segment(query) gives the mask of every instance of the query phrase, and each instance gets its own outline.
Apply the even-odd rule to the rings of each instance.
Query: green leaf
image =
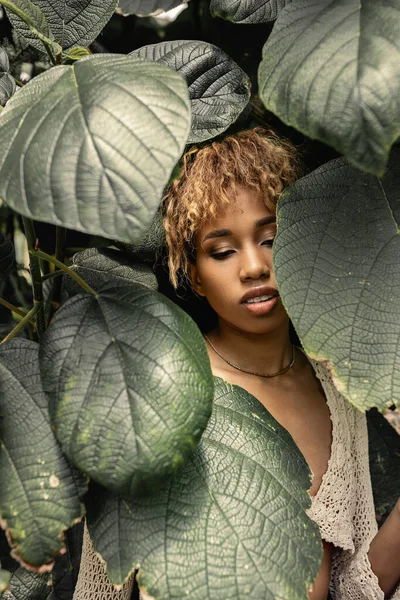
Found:
[[[1,563],[0,566],[0,593],[4,592],[8,588],[11,577],[11,573],[5,570],[1,569]]]
[[[119,242],[115,242],[115,245],[128,253],[132,254],[133,260],[154,262],[159,258],[164,255],[167,251],[166,233],[164,228],[162,210],[160,207],[155,215],[149,228],[139,245],[126,244]]]
[[[278,233],[274,246],[274,267],[282,300],[307,353],[318,360],[329,360],[338,389],[361,411],[376,406],[383,412],[387,405],[400,402],[400,349],[398,343],[400,332],[400,227],[400,199],[398,191],[400,184],[400,160],[397,152],[393,157],[382,180],[357,170],[341,159],[331,161],[289,187],[278,205]]]
[[[306,516],[305,509],[311,505],[307,490],[310,486],[310,472],[303,457],[290,436],[265,409],[258,400],[242,389],[215,378],[215,396],[212,415],[194,456],[161,492],[148,498],[127,501],[99,488],[91,489],[87,498],[87,517],[89,530],[96,550],[106,560],[109,578],[119,585],[138,564],[139,568],[139,586],[146,596],[159,600],[212,600],[218,598],[241,599],[248,598],[307,600],[306,586],[312,583],[318,571],[322,553],[318,527]]]
[[[168,11],[182,4],[187,2],[187,0],[119,0],[117,12],[125,16],[134,14],[140,16],[155,15],[161,12]]]
[[[38,345],[27,340],[15,339],[0,346],[0,478],[2,484],[0,490],[0,513],[3,527],[7,527],[8,540],[14,547],[14,557],[31,565],[39,566],[49,562],[63,546],[62,533],[82,516],[82,508],[77,493],[77,487],[70,469],[56,441],[50,425],[46,399],[39,376]]]
[[[74,47],[69,50],[66,54],[64,58],[64,61],[75,61],[80,60],[91,54],[89,49],[85,47]]]
[[[35,78],[12,98],[0,115],[0,198],[19,213],[37,220],[129,243],[138,243],[150,225],[171,172],[184,149],[190,126],[190,110],[186,84],[178,74],[165,66],[121,55],[102,54],[85,58],[70,66],[59,66]]]
[[[57,313],[41,344],[41,370],[45,388],[48,394],[55,433],[66,455],[78,468],[109,489],[128,495],[133,495],[152,487],[175,472],[193,452],[209,418],[213,394],[213,382],[203,337],[190,317],[165,297],[139,284],[115,281],[104,285],[96,297],[81,293],[65,303]]]
[[[288,0],[211,0],[210,5],[210,10],[213,17],[221,17],[227,20],[235,23],[248,24],[263,23],[271,21],[277,18],[278,14],[288,2]]]
[[[89,46],[96,38],[111,18],[117,5],[117,0],[50,0],[35,0],[36,9],[42,12],[50,26],[56,41],[65,51],[75,46]],[[41,46],[25,24],[11,14],[10,19],[17,32],[22,35],[34,46],[41,50]],[[22,2],[30,2],[30,0],[18,0],[18,4]]]
[[[387,0],[320,0],[311,3],[307,0],[297,0],[288,4],[280,13],[271,35],[265,45],[259,72],[259,94],[265,106],[282,120],[310,137],[327,143],[346,156],[349,162],[372,174],[383,175],[391,146],[400,134],[400,39],[398,27],[400,16],[400,4]]]
[[[130,53],[143,58],[165,64],[174,69],[186,80],[188,86],[192,112],[192,122],[188,143],[198,143],[214,137],[225,131],[239,116],[248,103],[250,96],[250,80],[244,71],[224,52],[219,48],[204,41],[176,40],[145,46]]]
[[[371,409],[367,414],[369,449],[369,455],[371,478],[374,498],[375,510],[378,516],[391,511],[400,496],[400,482],[399,478],[400,468],[400,436],[383,415],[379,413],[377,409]]]
[[[105,282],[112,280],[127,282],[134,282],[139,283],[152,290],[157,290],[158,284],[156,277],[152,269],[144,264],[127,260],[121,252],[107,248],[90,248],[74,255],[72,265],[69,267],[78,274],[91,287],[96,290],[100,288]],[[82,292],[82,288],[77,282],[67,275],[64,276],[64,288],[67,292],[69,296]]]
[[[7,102],[16,91],[16,83],[13,77],[9,73],[9,62],[7,54],[4,49],[0,47],[0,107],[4,107]]]
[[[22,567],[20,567],[11,575],[10,585],[10,589],[1,596],[1,600],[47,600],[48,597],[51,591],[49,574],[40,574],[29,571]]]
[[[7,9],[7,14],[15,29],[21,33],[26,32],[25,37],[35,46],[43,51],[43,45],[51,50],[55,56],[61,53],[62,49],[60,45],[54,41],[54,37],[45,15],[44,11],[41,10],[37,1],[34,3],[29,0],[0,0],[0,3]]]

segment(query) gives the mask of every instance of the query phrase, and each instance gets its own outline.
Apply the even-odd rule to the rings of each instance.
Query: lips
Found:
[[[250,304],[261,302],[269,300],[273,297],[280,296],[277,290],[273,288],[266,286],[260,286],[252,288],[245,293],[242,297],[240,301],[241,303]],[[267,297],[263,301],[262,297]],[[252,300],[253,302],[248,303]]]

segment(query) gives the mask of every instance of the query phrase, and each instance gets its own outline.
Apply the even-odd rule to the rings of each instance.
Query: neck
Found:
[[[262,373],[277,372],[287,366],[292,357],[292,345],[289,335],[289,324],[285,323],[279,328],[264,334],[245,332],[234,328],[220,320],[218,325],[208,336],[219,352],[227,359],[244,369]]]

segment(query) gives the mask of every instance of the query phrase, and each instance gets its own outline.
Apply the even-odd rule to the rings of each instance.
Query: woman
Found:
[[[382,600],[386,597],[400,599],[400,561],[392,559],[400,553],[400,502],[378,534],[375,519],[368,463],[368,446],[365,416],[357,411],[336,392],[326,367],[308,358],[300,349],[293,346],[289,334],[289,320],[279,295],[272,266],[272,246],[276,231],[276,204],[283,189],[296,179],[295,155],[291,146],[270,132],[257,129],[242,132],[200,149],[193,149],[184,158],[181,177],[173,183],[164,200],[165,226],[169,248],[169,270],[174,287],[185,278],[199,295],[205,297],[217,316],[217,324],[205,337],[213,373],[231,383],[241,386],[257,398],[282,426],[288,430],[311,468],[313,478],[309,493],[313,500],[308,514],[319,526],[324,546],[324,553],[319,574],[309,595],[310,600],[327,600],[329,587],[334,600]],[[90,597],[84,594],[85,584],[94,578],[89,568],[97,568],[97,579],[101,570],[86,533],[83,560],[91,562],[92,567],[81,570],[75,600]],[[111,590],[97,598],[129,598],[132,581],[120,593]]]

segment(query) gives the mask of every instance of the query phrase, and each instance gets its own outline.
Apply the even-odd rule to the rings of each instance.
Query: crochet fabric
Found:
[[[370,544],[377,531],[369,469],[368,450],[368,435],[365,415],[357,411],[334,387],[329,371],[323,364],[309,359],[324,390],[332,421],[332,438],[331,455],[327,469],[317,493],[313,498],[308,514],[319,526],[321,537],[337,547],[333,555],[330,591],[333,600],[384,600],[384,595],[372,570],[367,555]],[[126,582],[122,590],[116,591],[109,582],[105,572],[103,561],[95,554],[88,533],[85,527],[80,573],[73,600],[129,600],[132,592],[133,584],[133,577]],[[391,595],[392,600],[400,600],[400,587]]]

